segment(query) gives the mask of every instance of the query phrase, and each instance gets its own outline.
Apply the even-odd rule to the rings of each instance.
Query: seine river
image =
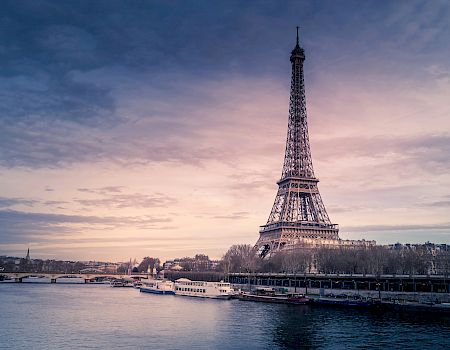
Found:
[[[450,316],[430,315],[419,313],[375,313],[366,311],[304,306],[267,304],[232,300],[211,300],[174,296],[164,296],[144,294],[130,288],[111,288],[106,285],[21,284],[0,283],[0,349],[288,349],[385,349],[450,349]]]

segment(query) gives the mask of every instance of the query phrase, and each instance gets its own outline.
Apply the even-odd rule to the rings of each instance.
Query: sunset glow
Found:
[[[57,6],[24,2],[7,4],[0,25],[0,254],[23,256],[29,246],[33,257],[124,261],[132,257],[156,256],[163,259],[204,253],[219,259],[232,243],[255,244],[260,224],[265,224],[272,205],[282,167],[286,135],[290,80],[289,54],[295,43],[295,25],[300,25],[300,39],[306,55],[305,68],[309,131],[313,161],[322,196],[332,222],[340,224],[340,238],[375,240],[379,243],[422,242],[450,243],[450,21],[450,6],[445,2],[344,2],[285,2],[239,2],[239,7],[207,2],[147,3],[96,2],[78,7],[69,2]]]

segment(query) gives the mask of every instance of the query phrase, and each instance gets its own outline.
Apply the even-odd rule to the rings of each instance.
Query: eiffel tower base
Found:
[[[260,236],[255,245],[255,249],[260,257],[267,257],[280,250],[286,250],[309,246],[309,247],[323,244],[326,241],[340,241],[338,234],[338,229],[332,226],[328,227],[306,227],[284,228],[279,228],[272,230],[264,230],[264,226],[260,232]]]

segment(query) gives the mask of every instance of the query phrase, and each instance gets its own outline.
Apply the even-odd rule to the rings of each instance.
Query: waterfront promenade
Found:
[[[184,277],[194,280],[216,281],[227,280],[237,289],[246,291],[266,287],[313,295],[327,294],[340,295],[358,295],[376,298],[409,300],[418,302],[430,300],[431,301],[450,302],[450,279],[443,275],[365,275],[333,274],[294,274],[272,273],[231,273],[227,275],[221,273],[180,271],[166,273],[165,278],[172,280]],[[70,277],[84,279],[85,283],[97,280],[130,278],[135,279],[143,279],[148,278],[148,274],[112,274],[90,273],[86,274],[76,273],[40,273],[18,272],[0,272],[0,279],[5,277],[19,283],[25,278],[32,276],[45,278],[54,284],[60,278]]]
[[[228,279],[235,287],[245,290],[254,289],[262,287],[281,288],[286,289],[291,292],[295,291],[306,294],[332,294],[337,295],[344,294],[351,295],[358,294],[362,296],[368,296],[376,298],[393,298],[405,300],[423,301],[426,300],[437,300],[441,302],[450,302],[450,280],[448,276],[440,275],[366,275],[334,274],[289,274],[257,273],[253,274],[243,273],[233,273],[228,275]]]

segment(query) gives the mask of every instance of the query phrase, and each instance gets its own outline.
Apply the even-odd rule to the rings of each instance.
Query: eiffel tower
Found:
[[[296,47],[291,52],[290,60],[292,67],[288,128],[285,155],[281,178],[277,183],[279,187],[275,199],[270,215],[266,224],[260,227],[260,236],[255,247],[258,251],[259,255],[263,257],[269,255],[278,250],[289,247],[293,248],[306,240],[315,239],[339,240],[337,225],[331,223],[318,189],[319,180],[315,177],[310,149],[307,120],[304,79],[303,65],[305,58],[304,49],[299,46],[298,26],[297,29]]]

